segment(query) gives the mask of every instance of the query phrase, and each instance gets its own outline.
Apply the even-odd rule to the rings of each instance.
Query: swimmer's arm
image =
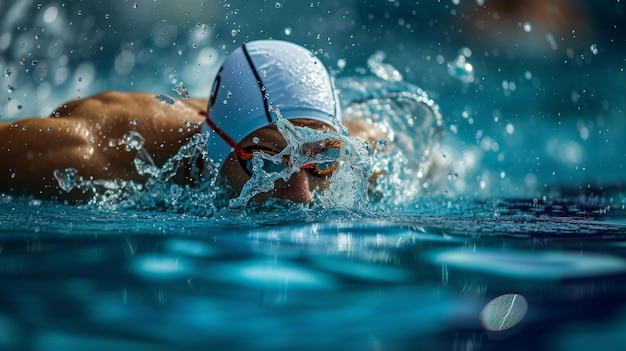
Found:
[[[142,181],[132,164],[135,153],[126,151],[123,146],[116,145],[116,141],[131,130],[137,131],[146,139],[145,148],[159,165],[170,157],[194,134],[198,132],[202,119],[198,112],[206,107],[206,100],[194,100],[178,101],[173,105],[164,105],[154,99],[154,94],[108,92],[84,99],[74,100],[62,106],[52,114],[60,117],[30,118],[15,122],[0,124],[0,191],[18,194],[31,194],[46,197],[59,195],[59,188],[53,173],[55,169],[75,168],[84,179],[121,179]]]
[[[56,119],[53,124],[51,119],[29,118],[21,121],[0,124],[0,191],[18,194],[27,194],[49,196],[59,191],[53,175],[54,168],[64,169],[68,167],[74,167],[84,170],[91,166],[92,158],[88,157],[89,153],[89,145],[81,135],[76,132],[77,128],[72,122],[63,118]]]

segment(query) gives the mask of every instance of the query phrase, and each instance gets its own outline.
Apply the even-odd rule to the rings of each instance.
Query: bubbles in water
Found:
[[[523,23],[522,26],[525,32],[529,32],[528,33],[532,31],[532,24],[529,22],[527,21]]]
[[[286,27],[284,30],[284,34],[288,36],[290,36],[292,33],[292,29],[290,27]]]
[[[131,119],[129,123],[130,125],[135,126],[139,123],[138,122],[137,119]]]
[[[593,55],[597,55],[598,53],[598,49],[596,44],[592,44],[590,47],[590,51],[591,51]]]
[[[275,8],[279,9],[282,8],[283,4],[279,2],[276,2],[275,4]]]
[[[14,86],[8,85],[8,93],[10,94],[14,92],[15,92],[16,88]]]
[[[260,140],[259,138],[255,136],[255,137],[252,138],[252,142],[255,144],[257,144],[261,141]]]
[[[173,105],[175,102],[175,100],[168,96],[161,94],[156,94],[155,97],[156,100],[165,105]]]

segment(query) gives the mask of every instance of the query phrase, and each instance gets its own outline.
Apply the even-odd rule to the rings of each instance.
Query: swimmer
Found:
[[[338,130],[342,117],[337,93],[325,66],[311,52],[295,44],[274,40],[248,42],[227,56],[215,79],[209,99],[184,99],[165,104],[155,99],[155,94],[132,92],[105,92],[86,98],[74,100],[63,104],[47,118],[30,118],[10,123],[0,122],[0,192],[19,195],[33,195],[41,198],[84,199],[92,196],[76,189],[65,195],[53,174],[56,169],[74,168],[84,180],[121,179],[142,183],[148,177],[138,174],[133,164],[135,155],[117,142],[132,130],[145,138],[144,148],[158,166],[172,156],[198,132],[208,133],[207,154],[219,166],[219,178],[233,190],[236,197],[251,176],[251,157],[253,152],[260,150],[270,154],[280,153],[288,144],[276,127],[277,115],[270,110],[276,107],[293,125],[320,130]],[[257,196],[257,200],[273,197],[304,203],[311,202],[313,191],[323,191],[329,184],[328,175],[334,171],[333,162],[305,164],[287,180],[277,180],[271,192]],[[362,120],[343,120],[344,125],[353,136],[369,142],[385,139],[385,135]],[[322,153],[337,146],[333,141],[314,147],[315,153]],[[175,182],[183,184],[192,182],[182,169],[174,178]]]

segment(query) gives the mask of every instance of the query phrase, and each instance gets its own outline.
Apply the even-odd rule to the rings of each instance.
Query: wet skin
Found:
[[[113,145],[129,131],[136,131],[145,138],[144,146],[158,166],[170,157],[198,131],[203,120],[198,111],[206,109],[207,101],[198,99],[177,101],[172,105],[164,105],[154,98],[155,94],[140,93],[104,92],[91,97],[72,101],[62,105],[47,118],[30,118],[10,123],[0,123],[0,191],[15,194],[26,194],[46,198],[62,195],[63,199],[79,199],[88,196],[77,190],[65,195],[59,188],[52,172],[56,169],[75,168],[84,179],[123,179],[141,182],[147,178],[137,174],[132,162],[136,153],[126,151],[124,145]]]
[[[115,145],[128,131],[136,131],[145,138],[144,146],[157,165],[161,165],[178,151],[195,134],[199,132],[204,119],[200,112],[205,111],[208,101],[203,99],[176,100],[172,106],[158,102],[152,93],[104,92],[91,97],[75,100],[62,105],[47,118],[30,118],[10,123],[0,122],[0,192],[21,195],[32,195],[42,198],[82,199],[89,198],[90,194],[84,194],[79,190],[72,190],[68,195],[62,191],[53,175],[55,169],[75,168],[84,179],[120,179],[144,182],[147,176],[139,176],[132,163],[136,153],[125,151],[125,145]],[[328,185],[328,179],[313,176],[306,170],[293,175],[289,181],[277,181],[273,192],[259,197],[261,201],[269,195],[298,202],[309,202],[313,191],[325,189]],[[274,125],[256,131],[239,144],[243,149],[254,145],[251,139],[255,136],[260,138],[259,145],[280,152],[287,144]],[[222,168],[220,176],[228,182],[238,194],[249,177],[232,153]],[[351,134],[360,139],[372,141],[384,138],[384,134],[361,120],[344,121]],[[308,120],[294,120],[294,124],[319,129],[327,128],[324,124]],[[187,182],[183,171],[174,180],[179,183]]]

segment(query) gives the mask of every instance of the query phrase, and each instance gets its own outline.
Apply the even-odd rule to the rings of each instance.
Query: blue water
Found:
[[[347,350],[618,350],[626,347],[626,232],[624,100],[624,10],[621,2],[556,1],[549,5],[529,0],[504,7],[488,0],[427,2],[321,1],[306,2],[182,1],[173,2],[101,1],[56,3],[29,1],[0,1],[0,121],[11,121],[30,116],[47,115],[63,101],[108,89],[139,90],[177,97],[176,82],[184,82],[192,96],[206,96],[223,56],[246,40],[273,38],[290,40],[308,46],[329,66],[342,89],[344,108],[398,129],[400,159],[376,158],[375,165],[394,169],[378,189],[383,196],[352,207],[331,206],[217,209],[195,193],[183,198],[171,187],[151,203],[141,192],[101,198],[85,204],[70,204],[0,193],[0,350],[342,349]],[[402,128],[404,110],[433,128]],[[388,105],[395,108],[376,117],[375,110]]]

